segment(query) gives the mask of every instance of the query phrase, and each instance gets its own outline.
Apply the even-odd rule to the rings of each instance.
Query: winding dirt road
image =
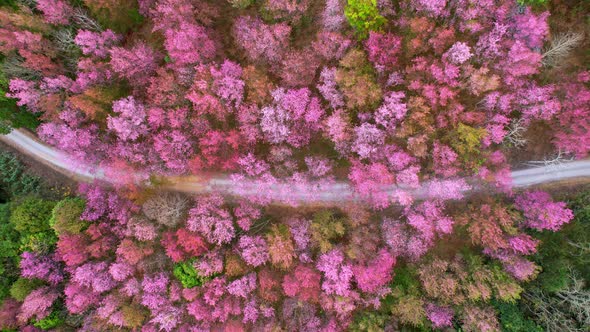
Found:
[[[216,176],[205,179],[191,176],[187,177],[167,178],[162,187],[167,190],[189,193],[200,193],[217,192],[225,194],[258,197],[263,196],[269,200],[299,202],[338,202],[358,199],[352,187],[347,182],[335,182],[323,184],[299,186],[288,183],[276,183],[264,186],[264,192],[261,192],[260,185],[255,181],[249,180],[241,181],[237,183],[227,176]],[[67,156],[62,152],[41,142],[32,134],[24,130],[13,130],[9,135],[0,135],[0,140],[25,154],[67,176],[79,181],[91,182],[97,180],[113,183],[113,177],[104,174],[109,174],[108,170],[73,168],[67,161]],[[513,171],[511,173],[513,187],[520,188],[547,183],[557,182],[577,178],[590,178],[590,160],[579,160],[552,166],[536,167]],[[423,187],[411,190],[404,189],[416,198],[422,198],[429,195],[426,189],[428,182]],[[378,189],[390,194],[400,189],[396,186],[385,186]]]

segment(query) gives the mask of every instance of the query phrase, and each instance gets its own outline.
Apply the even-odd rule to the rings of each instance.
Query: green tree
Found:
[[[85,201],[82,199],[77,197],[73,198],[68,197],[58,202],[53,209],[49,223],[57,235],[66,233],[71,234],[77,234],[85,228],[85,223],[79,219],[85,208]]]
[[[499,318],[503,331],[510,332],[541,332],[544,330],[533,321],[525,317],[525,315],[519,306],[515,303],[504,302],[493,300],[492,303],[499,314]]]
[[[15,196],[21,196],[40,191],[41,186],[40,178],[26,173],[23,165],[13,154],[6,152],[0,152],[0,187],[4,190],[2,198],[6,201]]]
[[[30,251],[40,253],[48,253],[54,249],[54,244],[58,241],[57,237],[53,231],[52,230],[36,233],[26,234],[21,236],[21,244],[19,248],[20,251]]]
[[[15,9],[18,8],[18,4],[17,0],[0,0],[0,7],[11,7]]]
[[[19,247],[19,235],[12,224],[9,222],[10,212],[10,208],[9,204],[0,204],[0,300],[8,296],[11,284],[18,278],[19,271],[18,267]]]
[[[394,278],[391,284],[392,292],[386,296],[382,303],[385,310],[387,310],[396,317],[404,324],[411,326],[411,329],[423,330],[426,325],[426,314],[423,307],[424,305],[422,292],[417,272],[414,268],[408,266],[404,266],[396,269]]]
[[[568,287],[571,270],[576,271],[579,276],[584,277],[586,283],[590,283],[590,190],[583,190],[569,200],[568,204],[574,213],[574,221],[563,226],[559,232],[535,232],[535,237],[541,240],[537,253],[533,256],[536,263],[542,267],[542,270],[538,277],[531,286],[537,287],[548,293],[553,293]]]
[[[12,285],[10,288],[10,295],[15,299],[22,302],[26,297],[28,295],[34,290],[43,285],[42,281],[36,279],[18,278]]]
[[[34,326],[43,330],[49,330],[57,327],[61,325],[65,322],[65,316],[62,312],[55,310],[52,312],[46,317],[33,323]]]
[[[83,0],[84,4],[89,8],[92,13],[97,19],[102,26],[109,28],[116,32],[124,34],[131,30],[137,29],[144,22],[144,17],[139,13],[137,0]]]
[[[349,328],[349,331],[354,332],[383,332],[385,324],[389,319],[387,315],[379,312],[369,311],[363,311],[357,314],[354,321]]]
[[[548,0],[517,0],[518,4],[523,5],[533,6],[537,6],[544,5],[548,3]]]
[[[26,197],[19,203],[15,205],[11,212],[10,221],[16,230],[23,235],[25,234],[38,233],[50,230],[49,222],[55,202],[35,197]]]
[[[349,23],[356,31],[360,39],[363,39],[367,37],[370,31],[375,31],[380,30],[382,26],[386,23],[386,19],[382,16],[381,16],[377,7],[377,0],[348,0],[345,9],[345,15]]]
[[[190,260],[175,264],[173,271],[174,276],[180,281],[184,288],[192,288],[198,286],[200,286],[210,278],[199,275],[198,270],[194,266],[194,260]]]

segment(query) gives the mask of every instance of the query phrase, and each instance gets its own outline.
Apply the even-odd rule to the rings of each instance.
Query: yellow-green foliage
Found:
[[[313,219],[311,227],[312,233],[312,238],[318,245],[321,252],[327,252],[333,247],[331,241],[336,240],[345,234],[345,220],[335,217],[334,212],[327,210],[322,210],[313,214]]]
[[[426,319],[426,315],[423,307],[424,303],[421,298],[420,285],[417,273],[414,269],[406,266],[396,269],[394,278],[391,284],[392,292],[385,298],[383,302],[385,310],[389,310],[392,314],[405,324],[417,327],[422,327]]]
[[[55,202],[33,197],[28,197],[14,207],[11,212],[10,221],[14,226],[16,230],[22,234],[38,233],[50,230],[48,221],[49,221]]]
[[[65,320],[62,314],[63,313],[61,313],[57,311],[53,311],[51,314],[40,320],[39,320],[33,324],[34,326],[39,328],[43,330],[49,330],[58,327],[58,326],[63,324]]]
[[[42,232],[22,235],[21,240],[20,251],[31,251],[41,253],[48,253],[53,247],[53,246],[57,241],[57,236],[51,231],[46,231]]]
[[[460,123],[455,131],[451,133],[450,145],[457,151],[464,161],[477,164],[477,162],[480,158],[481,153],[480,148],[482,139],[487,135],[487,131],[482,128],[476,128]],[[478,166],[473,165],[475,169]]]
[[[52,211],[51,219],[49,221],[50,226],[52,227],[57,235],[65,233],[72,234],[77,234],[85,227],[85,223],[80,220],[80,216],[84,210],[85,206],[84,200],[79,198],[67,198],[58,202],[55,206]]]
[[[521,5],[528,5],[532,6],[539,5],[544,5],[549,1],[547,0],[517,0],[517,2]]]
[[[464,258],[466,263],[466,269],[470,274],[469,280],[464,283],[468,284],[465,287],[469,299],[476,301],[482,299],[488,300],[486,292],[469,291],[487,283],[494,298],[502,301],[513,302],[521,297],[520,295],[523,290],[516,280],[505,271],[499,263],[495,262],[485,263],[483,258],[478,255],[466,254]]]
[[[18,278],[12,285],[10,289],[10,295],[15,299],[22,302],[26,297],[28,295],[34,290],[43,284],[43,282],[39,280],[33,279],[34,280],[23,278]]]
[[[421,298],[414,296],[408,296],[400,299],[398,303],[393,306],[391,311],[394,316],[399,318],[400,321],[406,324],[418,327],[423,326],[426,318],[426,314],[424,308],[424,302]]]
[[[194,260],[188,260],[190,261],[181,262],[175,265],[173,272],[174,276],[180,281],[184,288],[192,288],[198,286],[200,286],[210,278],[199,275],[198,270],[194,266]]]
[[[349,327],[349,331],[354,332],[383,332],[384,330],[383,326],[385,325],[389,318],[385,314],[371,310],[366,310],[368,311],[363,311],[357,315],[353,324]]]
[[[43,252],[48,250],[58,240],[49,225],[49,221],[55,202],[33,197],[28,197],[13,207],[9,219],[15,230],[19,232],[21,236],[21,250],[26,250],[38,252]]]
[[[485,262],[481,256],[467,252],[462,255],[458,255],[451,261],[436,258],[420,267],[419,276],[424,291],[431,298],[446,304],[458,304],[470,302],[488,301],[493,298],[503,301],[512,302],[519,298],[523,289],[513,277],[507,274],[497,262]]]
[[[377,0],[348,0],[345,9],[345,15],[349,23],[357,32],[360,39],[363,39],[367,37],[369,32],[380,30],[382,26],[386,23],[386,19],[382,16],[381,16],[377,7]]]

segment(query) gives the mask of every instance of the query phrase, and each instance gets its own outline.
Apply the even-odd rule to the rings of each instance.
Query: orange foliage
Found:
[[[76,108],[86,114],[91,120],[105,120],[108,112],[115,98],[115,94],[113,92],[100,87],[91,87],[83,92],[82,94],[76,95],[68,98],[68,101],[72,107]]]
[[[262,71],[251,65],[243,69],[243,75],[246,87],[246,101],[250,103],[255,103],[260,106],[270,102],[270,92],[275,89],[275,87],[266,75]]]

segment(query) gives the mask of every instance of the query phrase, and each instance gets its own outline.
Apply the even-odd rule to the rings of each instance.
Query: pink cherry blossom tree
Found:
[[[109,48],[116,44],[120,40],[120,36],[116,35],[112,30],[106,30],[102,32],[95,32],[87,30],[79,30],[74,40],[76,44],[81,48],[83,54],[95,56],[99,58],[104,58],[108,56]]]
[[[377,256],[366,265],[354,265],[352,268],[353,272],[358,288],[364,292],[371,293],[375,292],[391,281],[392,277],[393,267],[396,263],[396,259],[387,250],[383,249],[378,252]]]
[[[114,47],[109,51],[111,59],[110,64],[114,71],[121,76],[127,78],[130,82],[138,84],[146,84],[150,76],[151,76],[155,73],[160,57],[151,47],[144,43],[138,43],[130,49],[126,49],[121,47]]]
[[[43,12],[45,19],[48,23],[55,24],[68,24],[73,13],[73,9],[66,1],[58,0],[37,0],[36,8]]]
[[[113,103],[113,111],[120,114],[118,117],[109,116],[107,119],[107,124],[108,128],[116,133],[120,140],[127,141],[133,141],[146,134],[148,129],[145,123],[146,118],[146,114],[144,106],[138,102],[132,97],[133,96],[118,100]]]
[[[246,16],[238,18],[234,27],[234,33],[239,44],[253,61],[264,61],[272,63],[277,63],[281,58],[288,43],[288,38],[292,29],[289,25],[282,23],[271,25],[264,24],[260,19]]]
[[[353,276],[353,272],[352,267],[349,263],[345,262],[345,257],[339,249],[334,249],[326,253],[321,255],[318,260],[316,268],[324,274],[324,280],[322,283],[322,289],[328,294],[335,294],[340,296],[344,296],[348,295],[351,287],[351,283]]]
[[[524,225],[539,230],[546,230],[557,231],[565,224],[570,222],[573,218],[573,212],[567,208],[565,202],[554,202],[548,193],[539,191],[529,192],[517,197],[515,201],[515,207],[519,210],[523,212],[525,218]]]
[[[238,246],[239,251],[241,256],[247,264],[256,267],[265,264],[270,258],[267,244],[264,238],[260,236],[242,236],[239,241]]]
[[[189,211],[189,217],[187,221],[187,228],[191,231],[201,233],[209,243],[214,243],[219,245],[231,241],[235,235],[235,231],[230,212],[222,206],[224,202],[222,197],[217,195],[201,197],[196,201],[196,206]]]

